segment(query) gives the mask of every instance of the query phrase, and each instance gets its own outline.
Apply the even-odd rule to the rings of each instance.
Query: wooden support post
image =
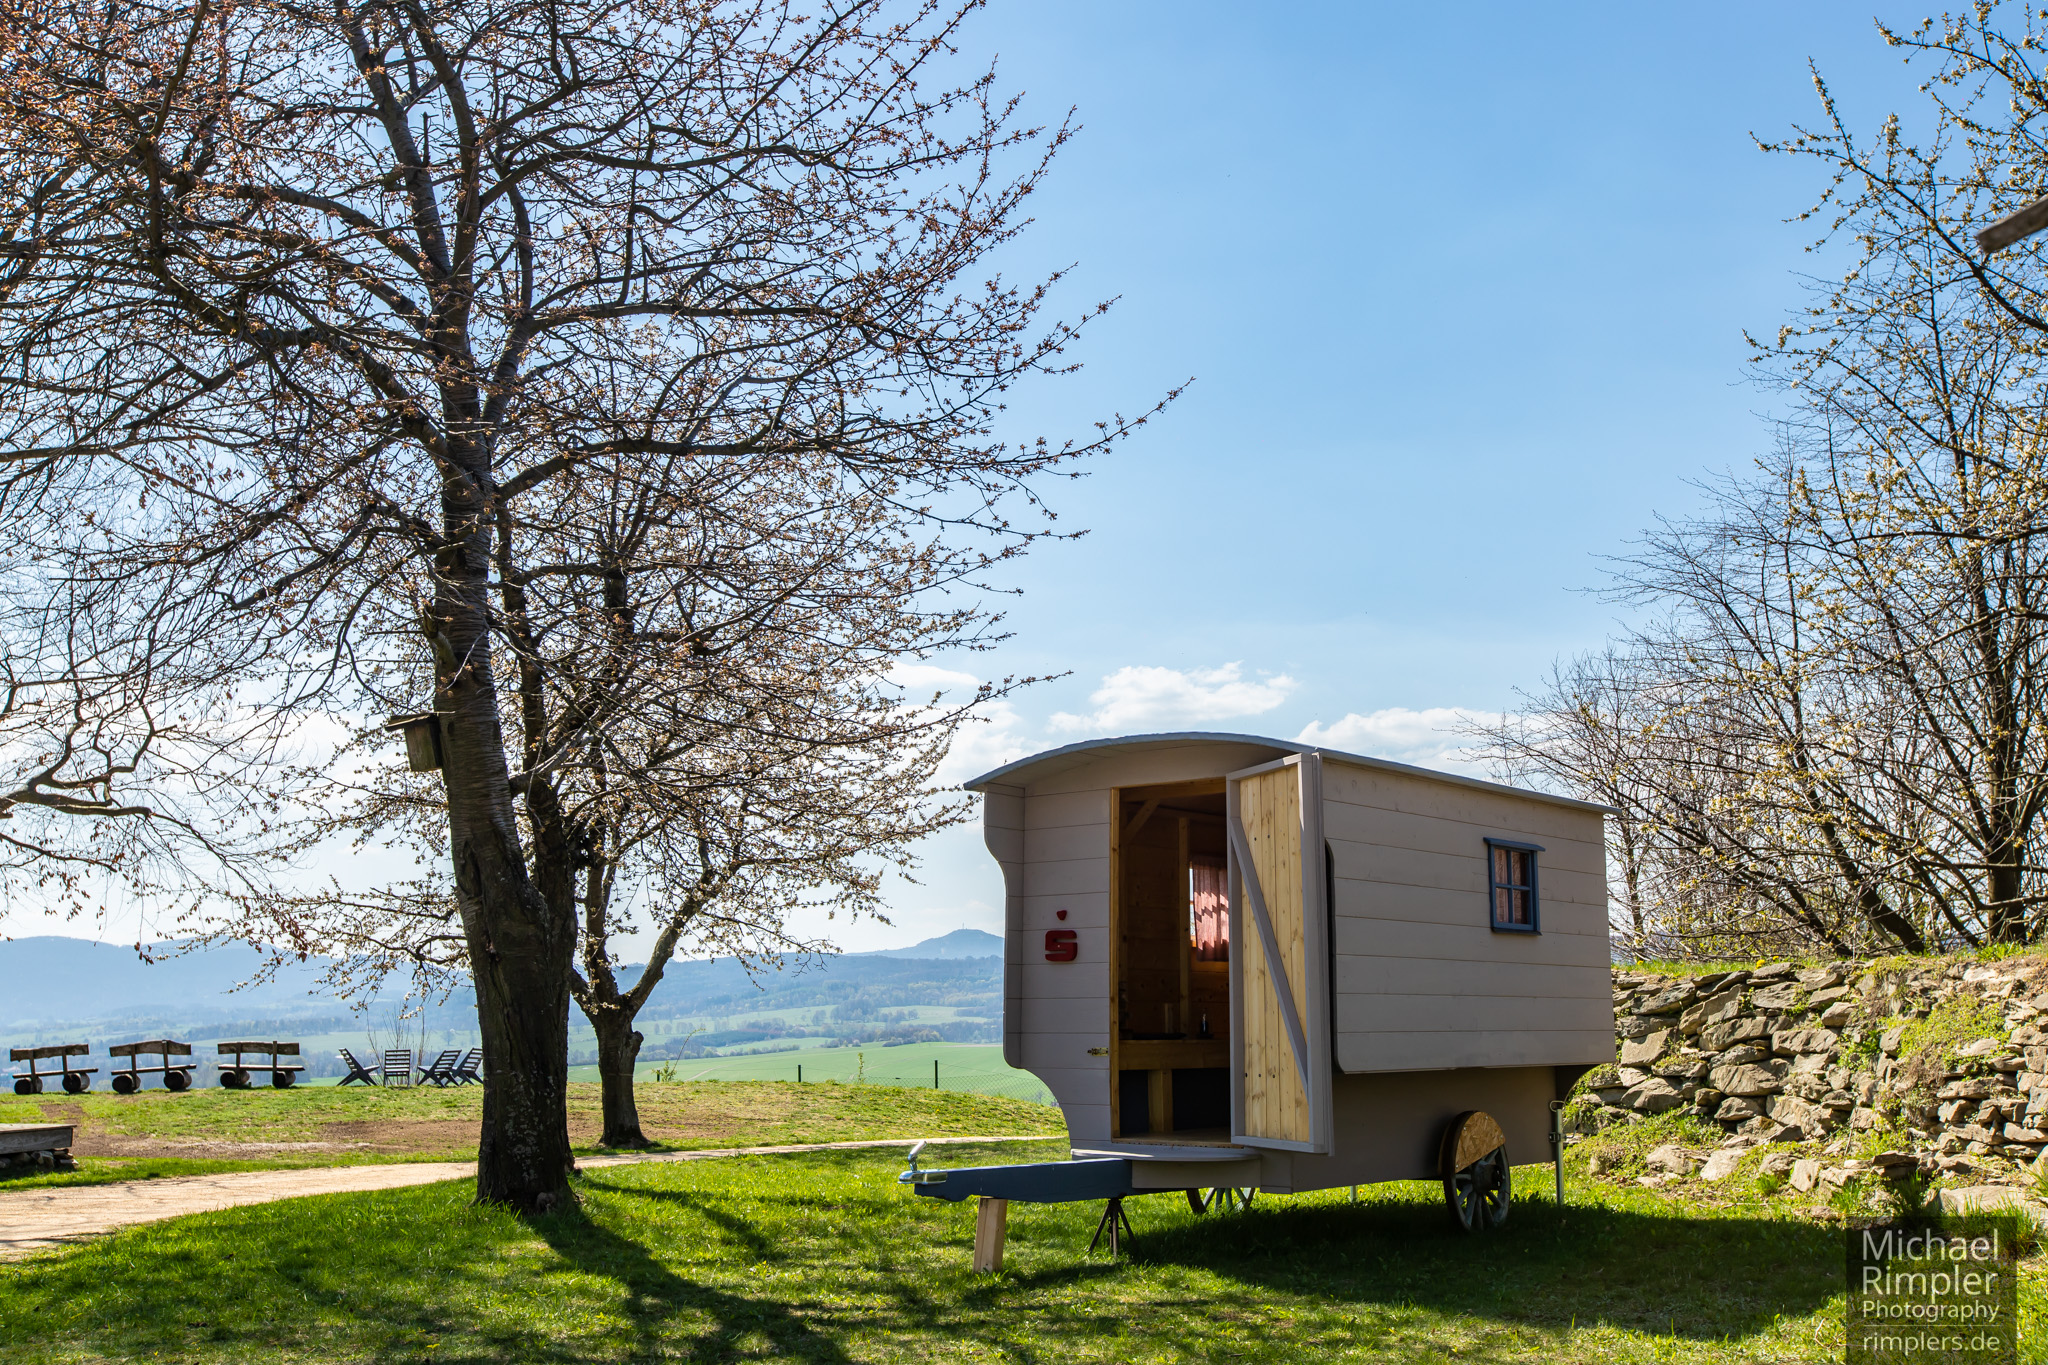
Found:
[[[1147,1071],[1149,1132],[1156,1134],[1169,1134],[1174,1131],[1172,1092],[1173,1070],[1164,1068]]]
[[[972,1270],[977,1273],[999,1271],[1002,1265],[1006,1237],[1007,1199],[980,1196],[977,1200],[977,1211]]]

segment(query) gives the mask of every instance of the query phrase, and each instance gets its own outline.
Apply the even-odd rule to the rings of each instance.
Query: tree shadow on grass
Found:
[[[637,1346],[622,1358],[723,1361],[758,1353],[747,1339],[764,1336],[780,1358],[843,1363],[850,1359],[836,1342],[794,1314],[787,1305],[770,1299],[744,1297],[684,1279],[659,1261],[641,1244],[611,1231],[577,1208],[531,1220],[530,1227],[565,1261],[584,1273],[613,1281],[626,1295],[619,1311],[630,1321]],[[673,1319],[702,1315],[712,1320],[687,1343],[667,1328]],[[746,1226],[685,1199],[699,1212],[735,1229]],[[609,1193],[639,1195],[657,1192],[609,1186]],[[605,1360],[621,1359],[616,1347],[606,1344]]]
[[[787,1260],[789,1253],[787,1248],[765,1235],[753,1224],[726,1211],[716,1199],[705,1198],[693,1192],[640,1185],[607,1185],[601,1186],[611,1195],[677,1205],[713,1223],[740,1244],[758,1262]]]
[[[1504,1228],[1470,1236],[1453,1228],[1443,1207],[1423,1200],[1301,1205],[1278,1199],[1242,1212],[1197,1217],[1162,1200],[1132,1200],[1137,1229],[1134,1258],[1149,1264],[1194,1267],[1267,1291],[1388,1307],[1409,1307],[1545,1330],[1596,1325],[1703,1340],[1740,1339],[1818,1311],[1845,1288],[1843,1230],[1794,1218],[1697,1217],[1518,1199]]]

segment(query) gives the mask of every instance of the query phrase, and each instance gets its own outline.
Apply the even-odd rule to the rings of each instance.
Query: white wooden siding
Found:
[[[1346,1073],[1598,1063],[1613,1057],[1603,831],[1598,813],[1349,764],[1325,757],[1324,827],[1334,863],[1332,976],[1337,1066]],[[1485,841],[1489,837],[1539,844],[1540,934],[1498,933],[1491,930]]]

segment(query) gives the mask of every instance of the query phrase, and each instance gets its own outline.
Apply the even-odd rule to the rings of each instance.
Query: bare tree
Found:
[[[1867,144],[1847,125],[1819,77],[1824,123],[1765,150],[1819,159],[1829,174],[1819,246],[1847,251],[1850,260],[1773,338],[1752,342],[1759,371],[1790,401],[1780,456],[1716,489],[1709,512],[1691,524],[1662,527],[1620,572],[1622,588],[1657,616],[1622,647],[1619,673],[1638,689],[1623,788],[1643,793],[1657,920],[1668,941],[1699,952],[1748,938],[1844,950],[2033,941],[2048,918],[2048,500],[2042,362],[2048,326],[2040,240],[1989,264],[1967,247],[1973,229],[2038,195],[2048,176],[2038,14],[1986,5],[1883,38],[1927,65],[1927,117],[1912,135],[1896,115]],[[1538,701],[1521,736],[1520,760],[1590,783],[1605,756],[1578,710],[1576,670]]]
[[[570,518],[583,470],[631,467],[649,489],[697,462],[732,461],[734,497],[748,496],[757,464],[808,472],[819,504],[853,497],[948,534],[921,540],[935,583],[960,583],[1045,530],[1003,510],[1024,482],[1131,429],[1112,420],[1081,445],[1011,444],[993,433],[1005,391],[1022,379],[1058,371],[1076,328],[1039,320],[1049,282],[1022,289],[993,276],[989,254],[1022,229],[1020,210],[1067,131],[1020,127],[986,71],[948,82],[965,12],[848,1],[816,10],[684,0],[456,0],[311,7],[274,0],[148,4],[90,12],[36,0],[10,0],[0,15],[0,154],[51,167],[8,250],[24,276],[0,311],[0,354],[16,388],[34,386],[42,450],[116,463],[160,511],[112,563],[210,572],[222,627],[276,640],[274,694],[367,722],[373,712],[432,710],[438,729],[455,900],[487,1057],[478,1197],[541,1211],[567,1197],[566,1031],[585,839],[566,804],[560,761],[637,724],[637,693],[612,710],[548,673],[532,591],[543,579],[579,580],[596,602],[616,577],[599,521]]]
[[[173,593],[148,596],[72,571],[77,557],[24,545],[0,570],[0,896],[47,914],[105,919],[110,910],[179,919],[208,899],[266,888],[272,861],[293,846],[266,827],[269,798],[281,794],[285,737],[269,715],[234,703],[231,690],[249,659],[215,640],[205,615]]]
[[[574,894],[580,938],[570,992],[597,1035],[606,1146],[645,1145],[634,1100],[635,1018],[678,951],[733,954],[760,964],[831,947],[790,927],[797,908],[837,915],[877,914],[884,871],[908,868],[908,845],[962,817],[966,805],[934,788],[932,774],[957,729],[979,703],[1015,684],[981,687],[965,698],[915,697],[892,681],[904,660],[986,644],[986,622],[976,609],[926,603],[944,558],[905,536],[886,504],[852,495],[814,503],[816,477],[755,462],[745,496],[735,496],[733,462],[722,458],[687,479],[673,468],[651,484],[635,462],[593,462],[559,486],[604,511],[592,536],[605,573],[536,575],[524,598],[530,633],[516,656],[553,694],[554,742],[531,747],[526,770],[550,775],[576,849]],[[431,883],[385,887],[373,904],[359,892],[298,897],[281,917],[272,898],[250,904],[253,917],[276,923],[299,950],[339,956],[338,979],[361,995],[393,970],[413,970],[416,989],[431,989],[435,972],[466,965],[466,948],[450,899]],[[427,847],[441,815],[432,782],[382,765],[320,792],[329,832]],[[645,933],[639,978],[625,981],[615,942]]]

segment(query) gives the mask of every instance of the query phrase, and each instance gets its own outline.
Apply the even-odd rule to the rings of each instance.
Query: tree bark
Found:
[[[487,566],[491,561],[489,462],[474,446],[458,446],[454,464],[469,477],[449,480],[442,497],[449,547],[437,556],[433,601],[422,624],[433,656],[454,877],[475,988],[485,1070],[477,1184],[477,1200],[541,1215],[570,1201],[574,1163],[566,1125],[567,1021],[575,935],[573,912],[551,903],[530,875],[514,807],[494,674]]]
[[[635,1094],[635,1064],[645,1037],[633,1028],[630,1014],[601,1010],[592,1020],[597,1037],[603,1125],[600,1145],[607,1147],[644,1147],[650,1145],[641,1128]]]

